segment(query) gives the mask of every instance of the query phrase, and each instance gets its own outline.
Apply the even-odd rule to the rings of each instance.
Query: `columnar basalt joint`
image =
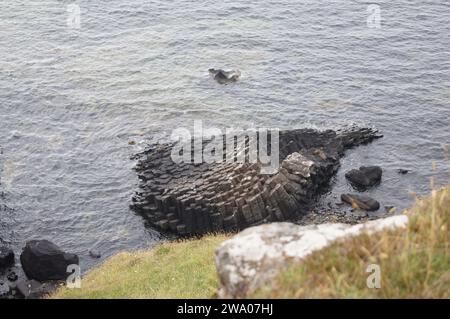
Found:
[[[313,204],[322,187],[327,185],[339,166],[339,160],[346,149],[360,144],[367,143],[381,136],[373,129],[355,129],[338,133],[329,130],[323,132],[308,129],[281,131],[279,137],[280,153],[279,157],[280,168],[276,174],[270,175],[261,174],[262,163],[215,163],[211,164],[173,163],[171,156],[172,144],[158,144],[140,155],[136,168],[140,182],[139,188],[132,200],[131,208],[143,216],[154,226],[164,231],[168,231],[185,236],[227,230],[237,230],[267,222],[292,219],[305,212]],[[224,159],[229,157],[224,146]]]

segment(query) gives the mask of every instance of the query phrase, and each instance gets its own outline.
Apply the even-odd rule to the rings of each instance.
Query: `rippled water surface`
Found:
[[[143,148],[148,141],[164,140],[174,127],[192,127],[194,119],[203,119],[206,125],[247,127],[252,126],[337,128],[352,124],[376,126],[386,136],[372,144],[349,152],[335,181],[335,187],[328,199],[350,189],[343,178],[344,170],[366,164],[379,164],[384,168],[383,184],[370,192],[385,205],[405,207],[413,201],[409,192],[428,193],[431,175],[441,184],[450,181],[442,145],[450,141],[450,3],[445,0],[421,1],[379,1],[382,16],[381,29],[367,28],[367,2],[354,0],[254,1],[173,1],[111,0],[77,1],[81,9],[80,29],[69,28],[67,24],[67,7],[72,1],[3,0],[0,5],[0,239],[12,245],[18,253],[25,241],[34,238],[48,238],[64,248],[79,254],[85,270],[98,261],[88,258],[88,248],[95,246],[106,256],[121,250],[148,247],[162,238],[154,229],[146,228],[142,219],[129,210],[128,205],[137,181],[130,156]],[[211,67],[242,70],[241,82],[223,87],[211,80],[207,71]],[[412,170],[406,175],[396,174],[398,167]],[[436,161],[436,172],[432,172],[432,161]]]

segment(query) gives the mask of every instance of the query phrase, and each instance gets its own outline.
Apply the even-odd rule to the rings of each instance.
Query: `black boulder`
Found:
[[[341,196],[341,200],[351,205],[352,205],[353,208],[366,210],[367,211],[374,211],[379,210],[380,206],[379,202],[366,195],[350,194],[342,194]]]
[[[55,280],[65,280],[69,274],[67,271],[67,266],[74,264],[79,264],[79,259],[77,255],[63,252],[59,247],[47,240],[33,240],[26,243],[26,245],[20,257],[23,269],[28,278],[40,281]]]
[[[12,265],[14,262],[14,254],[12,250],[4,246],[0,246],[0,268],[5,268]]]
[[[345,174],[346,179],[351,183],[353,187],[359,190],[365,190],[377,184],[381,181],[382,173],[382,169],[378,166],[362,166],[357,170],[355,169],[351,170]]]

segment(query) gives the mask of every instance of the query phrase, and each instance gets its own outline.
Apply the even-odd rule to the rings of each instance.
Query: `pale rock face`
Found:
[[[357,225],[337,224],[326,224],[306,226],[301,226],[290,223],[273,223],[249,228],[239,233],[219,246],[216,252],[216,266],[221,284],[219,291],[219,298],[238,298],[243,296],[247,293],[251,292],[268,283],[283,269],[293,262],[297,262],[313,252],[322,249],[333,241],[357,235],[365,232],[369,234],[382,230],[406,227],[409,218],[405,215],[398,215]]]

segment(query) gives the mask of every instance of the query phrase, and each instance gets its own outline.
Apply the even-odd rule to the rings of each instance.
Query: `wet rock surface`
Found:
[[[273,223],[249,228],[239,233],[232,238],[222,243],[217,249],[215,259],[220,282],[220,288],[218,294],[219,298],[241,298],[263,286],[268,284],[284,269],[294,262],[299,262],[314,251],[320,250],[336,240],[343,239],[363,233],[371,233],[382,230],[405,227],[408,221],[407,215],[400,215],[356,225],[338,224],[328,224],[301,226],[290,223]]]
[[[101,258],[101,254],[100,251],[99,251],[96,249],[90,249],[89,252],[89,256],[92,258],[96,259]]]
[[[17,281],[18,280],[18,276],[16,272],[12,271],[10,271],[7,275],[6,277],[8,281],[13,282]]]
[[[47,240],[34,240],[27,242],[20,257],[23,270],[29,279],[34,279],[42,282],[50,280],[64,280],[68,277],[67,266],[80,263],[77,255],[63,252],[59,247]]]
[[[9,248],[5,246],[0,246],[0,269],[11,266],[13,263],[14,265],[14,252]]]
[[[339,166],[339,161],[346,149],[369,142],[382,136],[375,130],[364,128],[355,128],[348,131],[337,132],[329,130],[320,132],[312,129],[303,129],[279,132],[279,171],[273,174],[260,174],[264,167],[260,162],[252,163],[239,163],[227,161],[226,139],[223,137],[223,162],[208,164],[176,163],[172,160],[171,155],[174,144],[156,144],[140,155],[136,168],[140,182],[139,188],[132,200],[131,208],[146,218],[156,228],[182,235],[190,235],[201,234],[213,231],[227,231],[243,229],[247,227],[269,222],[291,220],[307,212],[314,206],[316,198],[329,186],[330,179],[334,176]],[[248,148],[248,145],[235,153],[245,152]],[[208,144],[207,139],[202,145]]]
[[[217,82],[221,84],[225,84],[235,82],[240,78],[241,74],[239,70],[225,71],[221,69],[216,69],[212,68],[208,70],[209,72]]]
[[[366,195],[352,194],[342,194],[341,198],[343,202],[350,204],[353,208],[358,209],[362,209],[366,211],[374,211],[379,210],[380,206],[379,202],[370,197]]]
[[[345,174],[346,179],[348,180],[355,189],[363,191],[380,183],[382,175],[382,171],[381,167],[377,166],[362,166],[358,169],[353,169]]]

